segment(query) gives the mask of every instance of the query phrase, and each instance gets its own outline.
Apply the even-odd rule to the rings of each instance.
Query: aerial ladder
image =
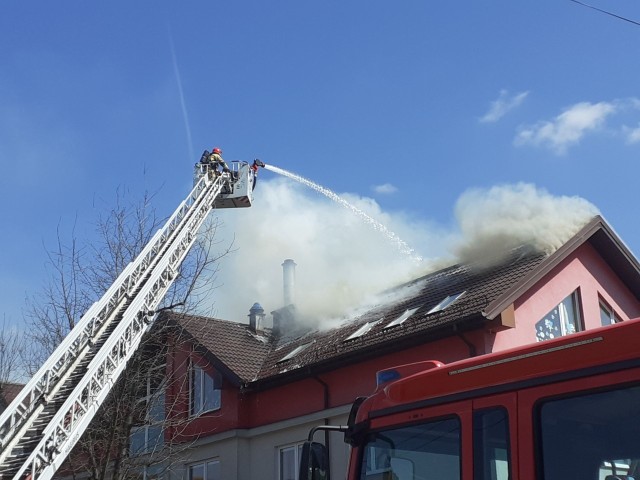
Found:
[[[258,166],[265,166],[257,159],[251,166],[246,162],[231,162],[230,171],[215,175],[208,165],[200,163],[195,165],[194,187],[162,228],[158,230],[135,260],[125,268],[100,300],[93,304],[15,399],[0,416],[0,480],[49,480],[65,460],[86,429],[153,322],[156,310],[176,276],[181,263],[196,240],[198,231],[213,208],[238,208],[251,206]]]

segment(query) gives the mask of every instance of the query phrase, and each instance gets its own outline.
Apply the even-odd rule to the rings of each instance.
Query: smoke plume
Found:
[[[373,199],[348,194],[340,196],[393,231],[425,260],[418,264],[350,211],[291,180],[277,177],[259,181],[256,189],[254,206],[247,209],[221,210],[215,212],[224,225],[218,232],[222,246],[234,241],[234,251],[222,259],[218,276],[219,289],[215,293],[211,310],[203,313],[232,321],[247,321],[249,307],[258,301],[268,314],[284,305],[282,262],[289,257],[296,262],[295,289],[296,307],[301,316],[327,322],[351,317],[364,305],[370,306],[391,300],[376,295],[383,291],[460,260],[466,261],[493,257],[514,246],[529,242],[540,250],[549,251],[561,245],[598,211],[588,201],[575,197],[556,197],[529,184],[507,185],[484,190],[474,189],[462,194],[455,208],[456,225],[452,228],[402,213],[385,213]]]
[[[455,208],[455,212],[460,231],[460,241],[455,249],[456,257],[463,262],[497,261],[512,248],[526,243],[540,251],[551,253],[561,246],[598,212],[597,208],[583,198],[564,196],[555,196],[530,184],[520,183],[515,185],[496,186],[488,189],[472,189],[462,194]]]

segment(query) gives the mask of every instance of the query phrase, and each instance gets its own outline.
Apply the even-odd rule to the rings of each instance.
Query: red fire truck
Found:
[[[371,396],[354,402],[347,426],[320,426],[312,430],[303,450],[300,480],[327,478],[329,460],[324,446],[311,440],[316,430],[341,430],[352,447],[347,479],[352,480],[412,480],[416,479],[477,480],[583,480],[640,480],[640,323],[638,319],[509,350],[448,364],[432,361],[400,366],[379,372],[377,389]]]

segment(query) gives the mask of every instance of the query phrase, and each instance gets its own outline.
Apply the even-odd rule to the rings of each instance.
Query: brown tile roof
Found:
[[[348,320],[340,327],[325,331],[311,332],[286,345],[278,345],[268,353],[258,376],[258,380],[264,380],[312,365],[327,364],[362,355],[374,355],[403,348],[409,345],[423,342],[428,338],[434,338],[445,329],[457,323],[461,329],[484,321],[483,309],[512,285],[530,273],[545,258],[544,254],[525,253],[518,251],[504,263],[496,267],[480,270],[464,265],[456,265],[423,277],[400,287],[416,291],[405,299],[372,309],[355,319]],[[465,293],[444,310],[431,313],[428,312],[448,296],[458,294]],[[366,323],[378,321],[365,335],[349,340],[346,339]],[[388,327],[391,322],[407,311],[418,308],[415,312],[400,325]],[[282,361],[283,357],[298,347],[308,344],[306,348],[289,360]]]
[[[169,314],[183,328],[244,384],[269,382],[290,375],[304,374],[310,368],[329,368],[337,363],[400,349],[435,337],[454,324],[463,329],[484,322],[483,309],[538,266],[546,258],[543,254],[521,249],[513,251],[510,257],[498,266],[480,269],[467,265],[455,265],[430,274],[398,287],[387,293],[396,299],[374,307],[356,318],[349,319],[341,326],[326,330],[317,330],[274,338],[270,336],[259,337],[250,333],[248,325],[203,317]],[[448,296],[464,292],[464,294],[448,307],[441,311],[429,313],[432,308]],[[379,321],[367,333],[351,340],[346,339],[366,323]],[[389,323],[410,309],[418,309],[400,325],[386,328]],[[288,360],[282,359],[299,347],[300,351]]]
[[[216,363],[220,363],[236,376],[238,380],[244,383],[253,380],[257,375],[264,359],[270,348],[270,341],[268,337],[252,334],[249,330],[247,324],[226,321],[207,317],[187,315],[168,312],[169,318],[186,331],[188,335],[215,357]]]

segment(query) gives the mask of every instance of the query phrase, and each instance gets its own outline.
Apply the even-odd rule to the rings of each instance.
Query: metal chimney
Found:
[[[250,308],[249,319],[249,326],[250,330],[254,333],[263,333],[263,323],[265,315],[263,307],[257,302]]]
[[[291,259],[286,259],[282,265],[283,269],[283,282],[284,304],[285,306],[289,305],[294,304],[295,300],[295,271],[296,263]]]

